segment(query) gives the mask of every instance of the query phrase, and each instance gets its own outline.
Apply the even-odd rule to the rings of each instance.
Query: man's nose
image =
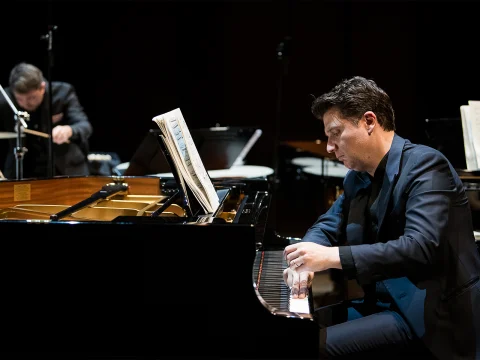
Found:
[[[327,145],[326,149],[328,153],[333,153],[335,149],[335,146],[329,143],[327,143]]]

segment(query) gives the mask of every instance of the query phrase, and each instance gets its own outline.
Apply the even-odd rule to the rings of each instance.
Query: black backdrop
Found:
[[[311,116],[309,108],[312,98],[331,88],[341,79],[355,74],[372,78],[391,95],[396,111],[398,133],[416,142],[426,143],[425,118],[459,118],[459,106],[478,98],[480,79],[475,48],[480,30],[477,24],[479,5],[475,2],[443,1],[221,1],[15,1],[2,5],[1,30],[0,84],[6,88],[11,67],[21,61],[32,62],[47,72],[47,42],[39,40],[52,24],[58,27],[53,36],[54,65],[52,78],[73,83],[94,127],[90,150],[118,152],[122,161],[128,161],[148,130],[157,126],[150,120],[156,115],[180,107],[190,128],[219,125],[256,126],[265,131],[248,159],[250,163],[273,166],[273,146],[275,137],[280,140],[308,140],[323,137],[321,125]],[[463,154],[463,139],[451,136],[449,144],[461,158]],[[292,37],[282,61],[278,59],[276,48],[287,37]],[[283,92],[279,97],[280,78]]]

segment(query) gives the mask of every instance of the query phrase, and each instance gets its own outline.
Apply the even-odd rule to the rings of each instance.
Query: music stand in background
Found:
[[[16,179],[18,180],[23,178],[23,161],[24,155],[27,150],[23,145],[22,139],[23,137],[23,130],[27,128],[26,119],[28,122],[30,115],[26,112],[22,111],[18,111],[11,100],[6,93],[2,86],[0,84],[0,90],[11,108],[14,114],[15,124],[15,128],[17,133],[16,140],[16,148],[15,146],[14,151],[16,162]]]
[[[210,128],[202,128],[190,130],[193,140],[206,170],[230,169],[233,166],[242,164],[245,158],[262,133],[260,129],[249,127],[214,127]],[[140,176],[171,172],[171,168],[166,160],[162,150],[158,141],[158,137],[161,133],[160,129],[150,129],[130,160],[129,164],[123,175],[128,176]]]
[[[53,31],[58,29],[56,25],[49,25],[47,34],[41,36],[41,40],[47,41],[48,62],[47,67],[47,74],[48,90],[47,94],[48,98],[48,101],[46,109],[47,113],[47,119],[52,119],[52,110],[53,106],[52,103],[53,99],[52,76],[52,71],[54,63],[53,60]],[[54,158],[52,136],[52,124],[51,120],[47,120],[46,124],[47,126],[47,132],[49,140],[48,143],[48,170],[47,177],[54,177],[55,173]]]

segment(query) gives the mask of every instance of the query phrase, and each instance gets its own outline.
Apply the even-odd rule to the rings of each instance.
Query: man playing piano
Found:
[[[414,144],[396,134],[394,111],[389,96],[373,81],[358,76],[339,83],[329,92],[315,99],[312,105],[312,113],[323,122],[328,141],[327,150],[335,155],[349,170],[344,180],[344,192],[326,212],[307,231],[301,242],[285,247],[284,254],[289,266],[284,272],[284,280],[292,289],[293,297],[304,298],[315,272],[327,269],[342,269],[347,278],[356,279],[366,294],[361,301],[352,301],[348,304],[347,321],[320,329],[320,353],[328,358],[338,357],[347,358],[365,354],[371,359],[379,355],[386,359],[422,354],[425,358],[452,359],[480,359],[480,256],[475,243],[470,210],[463,184],[450,162],[438,151],[426,146]]]

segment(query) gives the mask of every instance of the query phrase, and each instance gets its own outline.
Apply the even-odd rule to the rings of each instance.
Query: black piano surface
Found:
[[[0,231],[2,235],[2,291],[8,312],[4,324],[11,331],[5,338],[5,350],[23,343],[38,349],[86,350],[91,352],[114,351],[120,354],[141,354],[165,357],[262,359],[267,358],[318,358],[319,327],[312,317],[273,313],[261,300],[254,286],[254,264],[258,251],[278,250],[286,245],[283,238],[270,228],[268,219],[271,196],[268,180],[249,179],[230,181],[214,181],[216,187],[227,188],[235,196],[242,192],[234,222],[228,223],[221,218],[200,221],[196,216],[183,219],[164,217],[120,216],[110,221],[59,221],[0,220]],[[162,191],[172,191],[164,184]]]

